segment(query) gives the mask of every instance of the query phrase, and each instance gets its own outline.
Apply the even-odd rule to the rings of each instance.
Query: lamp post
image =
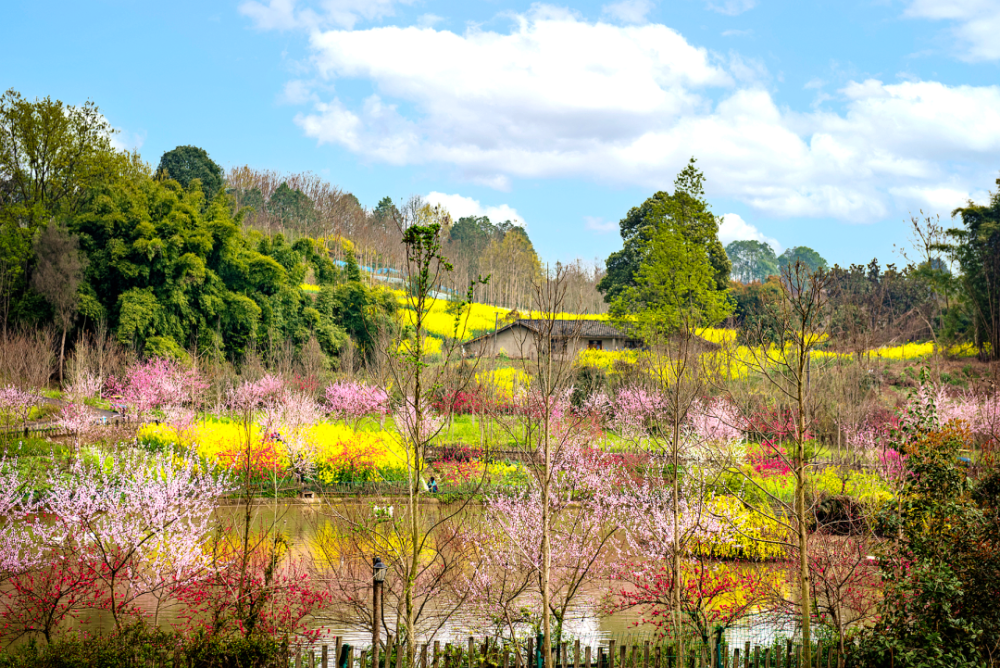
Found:
[[[378,668],[379,664],[379,649],[381,620],[382,590],[387,567],[377,555],[373,559],[373,622],[372,645],[373,649],[372,664],[372,668]]]

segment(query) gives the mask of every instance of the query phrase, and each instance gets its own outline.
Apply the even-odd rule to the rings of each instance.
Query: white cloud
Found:
[[[432,27],[444,21],[444,17],[439,16],[431,13],[425,13],[418,18],[417,25],[421,27]]]
[[[317,81],[360,79],[370,82],[375,92],[362,102],[348,104],[335,97],[315,104],[295,119],[308,137],[344,147],[366,159],[396,165],[444,164],[469,181],[508,191],[514,178],[585,178],[614,185],[666,190],[690,156],[695,155],[708,178],[709,197],[732,197],[768,215],[830,217],[861,223],[928,202],[928,189],[943,187],[960,192],[991,182],[1000,140],[1000,89],[996,86],[950,86],[930,81],[854,81],[832,94],[843,105],[840,112],[817,110],[801,112],[778,106],[764,84],[769,76],[761,64],[732,54],[725,59],[691,43],[664,25],[623,26],[583,20],[567,12],[537,6],[528,14],[514,16],[514,26],[507,32],[471,28],[463,33],[415,27],[384,27],[311,33]]]
[[[736,240],[753,240],[768,243],[777,255],[782,251],[781,244],[775,239],[764,235],[753,225],[748,223],[738,214],[728,213],[723,215],[723,222],[720,226],[718,236],[724,246]]]
[[[524,220],[515,209],[506,204],[491,206],[483,206],[479,200],[457,194],[448,194],[437,192],[430,192],[424,199],[433,206],[439,204],[447,210],[455,220],[469,216],[487,216],[494,224],[508,220],[515,224],[523,227],[526,225]]]
[[[756,0],[724,0],[717,2],[710,0],[706,3],[708,9],[725,15],[734,16],[750,10],[756,6]]]
[[[293,80],[286,83],[278,99],[281,103],[293,105],[300,105],[310,101],[318,101],[318,99],[312,91],[309,83],[301,80]]]
[[[250,18],[260,30],[273,30],[314,29],[330,26],[351,29],[361,20],[374,20],[394,15],[396,0],[320,0],[316,8],[307,5],[300,6],[298,0],[267,0],[263,2],[256,0],[248,0],[239,6],[240,13]]]
[[[102,114],[99,118],[107,123],[111,131],[107,136],[112,148],[118,151],[138,151],[144,144],[147,134],[144,130],[136,132],[129,131],[124,129],[115,127],[111,125],[107,118]]]
[[[602,6],[602,14],[626,23],[637,24],[646,23],[647,16],[654,6],[652,0],[619,0],[621,1]]]
[[[598,217],[586,216],[584,218],[586,229],[594,231],[600,234],[608,233],[619,229],[619,223],[615,221],[606,221],[602,218]]]
[[[907,17],[949,21],[955,24],[951,31],[961,58],[970,62],[1000,60],[1000,0],[913,0],[904,12]]]

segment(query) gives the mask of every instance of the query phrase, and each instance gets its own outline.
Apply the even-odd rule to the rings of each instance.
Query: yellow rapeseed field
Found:
[[[397,479],[406,468],[406,456],[396,434],[390,431],[355,431],[343,423],[320,422],[304,429],[296,447],[321,480],[326,483],[390,478]],[[154,438],[165,443],[176,443],[194,448],[197,455],[222,466],[229,466],[242,458],[246,448],[245,434],[238,423],[207,420],[200,422],[191,430],[187,439],[181,438],[173,428],[165,424],[143,426],[139,435],[144,439]],[[255,462],[255,468],[281,472],[288,468],[291,462],[288,442],[292,436],[287,434],[264,435],[256,423],[251,429],[251,456]]]
[[[477,383],[488,391],[496,398],[510,400],[529,387],[531,378],[527,373],[520,369],[512,367],[508,367],[477,373],[475,377]]]

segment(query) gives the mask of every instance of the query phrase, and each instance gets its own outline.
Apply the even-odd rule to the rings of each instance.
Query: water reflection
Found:
[[[331,554],[320,547],[336,531],[330,519],[330,509],[324,503],[282,502],[262,502],[255,510],[255,521],[259,526],[272,527],[288,541],[289,549],[288,557],[316,564],[326,563]],[[656,628],[653,624],[643,624],[640,610],[631,609],[610,614],[603,614],[599,607],[600,597],[608,591],[608,582],[594,582],[589,585],[580,602],[570,607],[564,627],[564,637],[572,638],[593,646],[604,644],[609,640],[635,642],[639,639],[653,639]],[[371,633],[364,623],[349,623],[343,620],[344,615],[321,614],[311,621],[310,628],[321,630],[316,644],[332,644],[337,636],[357,647],[370,645]],[[789,635],[794,630],[789,622],[755,614],[738,628],[725,633],[731,643],[742,645],[746,640],[754,644],[771,644],[777,637]],[[481,638],[484,621],[471,606],[462,606],[444,622],[434,636],[435,641],[458,643],[464,642],[471,634]],[[138,600],[138,607],[161,628],[184,627],[189,621],[182,606],[148,596]],[[92,610],[77,623],[89,632],[109,631],[115,628],[110,614]],[[396,636],[396,612],[389,597],[385,597],[385,619],[388,632]],[[353,509],[370,511],[370,502],[344,501],[338,508],[345,512]],[[439,513],[447,511],[432,506],[428,511],[431,520]],[[469,506],[467,513],[480,513],[478,506]],[[222,514],[238,512],[234,507],[220,510]],[[387,582],[394,577],[391,571],[387,576]],[[370,563],[371,554],[364,557]]]

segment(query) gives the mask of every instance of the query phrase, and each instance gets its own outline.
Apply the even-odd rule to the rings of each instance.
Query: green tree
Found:
[[[622,250],[611,254],[606,261],[607,273],[597,286],[608,303],[612,303],[627,290],[637,285],[636,280],[652,238],[661,227],[670,227],[703,249],[712,268],[712,276],[718,290],[727,289],[731,265],[724,248],[718,238],[719,219],[714,216],[704,198],[704,175],[696,166],[696,162],[693,157],[687,166],[678,174],[674,184],[674,193],[657,192],[638,207],[632,208],[620,222],[620,231],[623,242]]]
[[[867,667],[965,667],[993,665],[999,648],[1000,610],[996,605],[997,579],[1000,575],[1000,517],[998,513],[1000,478],[994,469],[975,482],[959,464],[959,456],[973,438],[961,421],[940,425],[930,390],[925,385],[911,402],[891,440],[891,447],[907,456],[904,485],[895,502],[886,505],[880,532],[894,538],[883,546],[879,561],[884,590],[878,623],[863,636],[852,664]]]
[[[753,281],[765,281],[770,276],[775,276],[779,273],[777,258],[773,250],[769,244],[754,240],[736,240],[725,247],[726,254],[732,265],[732,274],[734,279],[743,283],[749,283]]]
[[[683,191],[679,183],[674,192],[683,195],[647,203],[649,219],[664,221],[640,237],[642,262],[634,278],[634,286],[622,288],[612,303],[611,312],[621,326],[644,340],[653,358],[651,378],[659,394],[668,398],[668,407],[663,426],[664,450],[671,463],[670,481],[673,533],[671,567],[675,585],[671,593],[671,620],[679,645],[678,652],[683,654],[683,645],[680,580],[683,533],[679,525],[681,494],[679,475],[682,427],[685,415],[701,389],[697,381],[693,381],[689,369],[696,359],[697,329],[719,323],[730,311],[726,287],[719,285],[711,251],[699,237],[690,233],[690,227],[682,223],[690,211],[705,211],[704,207],[688,199],[689,192],[700,192],[700,183]],[[691,176],[682,172],[678,182]]]
[[[730,291],[729,298],[733,306],[733,314],[737,327],[737,334],[740,344],[753,345],[763,342],[774,343],[780,338],[780,321],[777,307],[783,298],[782,286],[778,276],[772,276],[763,282],[755,281],[747,284],[735,283]]]
[[[177,181],[186,189],[197,178],[200,182],[206,201],[211,201],[214,197],[223,187],[224,177],[222,168],[212,160],[204,149],[185,144],[163,154],[157,169],[157,174]]]
[[[79,106],[71,106],[50,98],[27,100],[14,90],[8,90],[0,99],[0,289],[3,311],[0,315],[6,325],[9,312],[22,321],[39,319],[39,297],[29,289],[33,262],[32,244],[38,229],[54,218],[64,220],[76,213],[85,201],[91,187],[105,179],[115,165],[116,157],[109,140],[113,131],[92,101]]]
[[[969,202],[968,206],[956,209],[951,215],[961,217],[964,228],[948,229],[948,234],[954,242],[948,247],[957,259],[961,270],[960,281],[964,288],[966,300],[970,305],[974,324],[975,342],[981,355],[994,359],[1000,357],[1000,277],[1000,189],[991,193],[988,205],[977,205]]]
[[[800,262],[813,272],[827,269],[828,265],[827,261],[816,251],[806,246],[798,246],[787,249],[778,258],[778,263],[779,269],[783,270],[787,267],[794,267],[796,262]]]
[[[335,355],[348,336],[342,323],[349,310],[340,304],[356,302],[345,298],[321,308],[320,298],[305,295],[299,287],[310,268],[324,292],[336,289],[344,279],[321,246],[311,239],[301,239],[290,245],[281,234],[269,237],[255,231],[244,232],[232,217],[227,203],[220,199],[207,204],[201,191],[182,189],[177,182],[154,180],[145,165],[135,159],[129,169],[95,189],[87,206],[71,222],[90,261],[82,294],[93,295],[119,340],[146,351],[198,348],[202,353],[241,357],[251,345],[265,352],[290,342],[299,348],[315,335],[327,355]],[[366,300],[351,313],[361,310],[369,321],[384,316],[386,303],[365,293]]]
[[[726,289],[720,289],[716,281],[716,273],[704,246],[686,235],[684,231],[664,226],[655,232],[649,241],[633,288],[624,291],[612,305],[612,313],[626,325],[628,321],[637,322],[644,338],[661,339],[682,330],[689,330],[714,324],[725,318],[730,310]],[[669,206],[668,202],[656,206]]]

